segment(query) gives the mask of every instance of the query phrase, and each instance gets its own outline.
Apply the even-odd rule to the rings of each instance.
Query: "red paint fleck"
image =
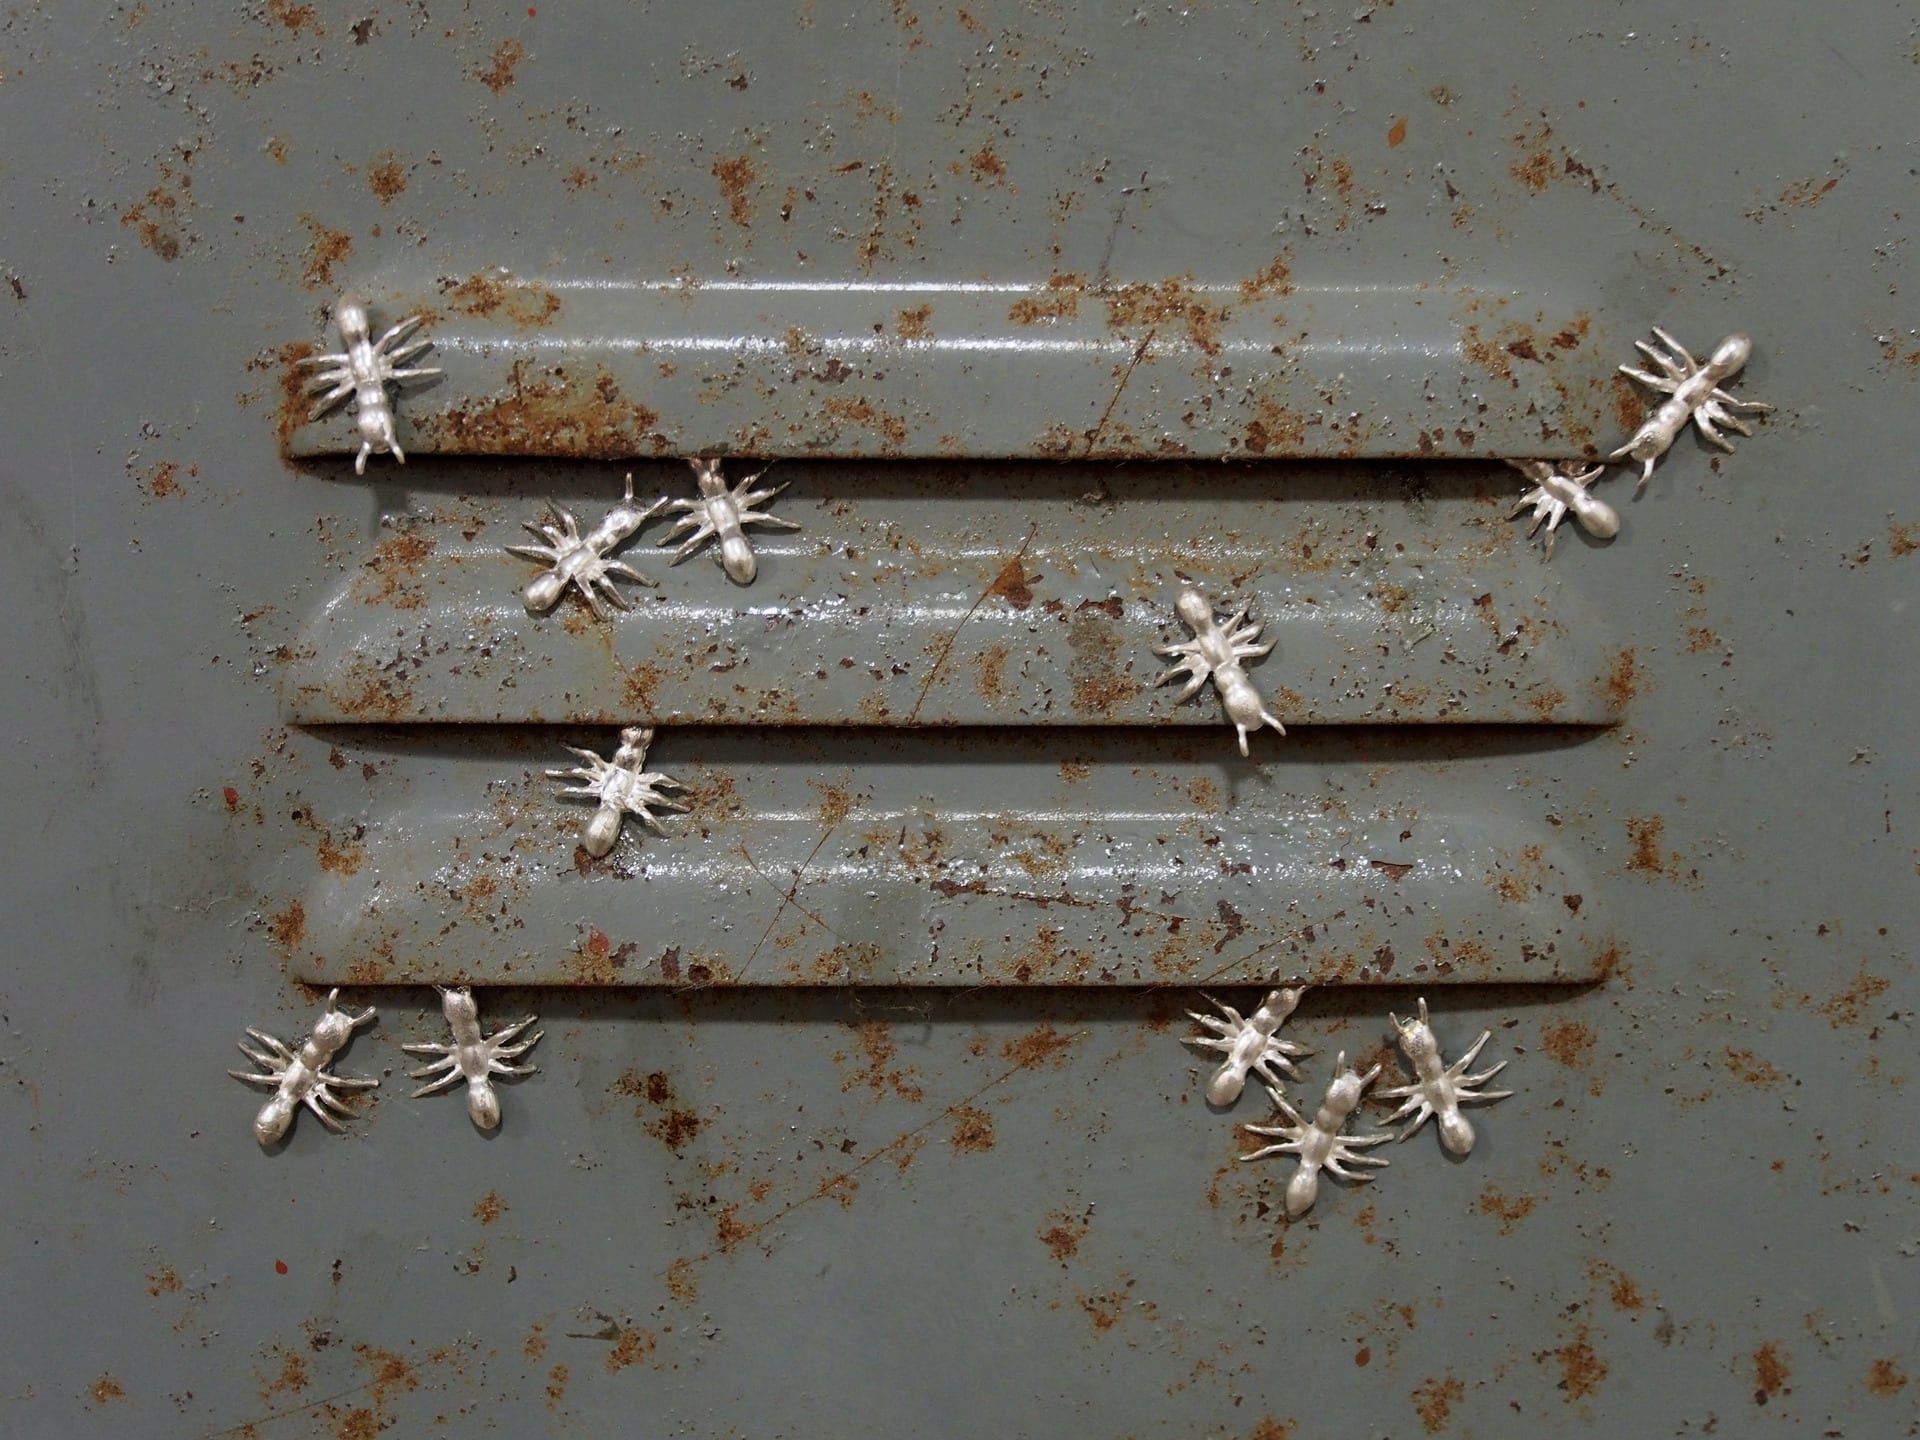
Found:
[[[284,1260],[275,1259],[274,1267],[277,1274],[281,1275],[285,1275],[289,1272],[289,1268]]]
[[[223,796],[227,809],[231,811],[238,809],[240,797],[236,788],[231,786],[223,787]]]

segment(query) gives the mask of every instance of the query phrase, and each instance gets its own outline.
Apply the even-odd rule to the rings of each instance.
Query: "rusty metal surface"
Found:
[[[399,412],[402,447],[410,453],[590,458],[698,454],[1083,458],[1590,455],[1626,389],[1613,370],[1631,339],[1595,321],[1614,308],[1572,264],[1534,297],[1431,281],[1296,285],[1288,249],[1243,278],[1201,284],[1188,275],[1127,282],[1056,273],[1039,280],[928,282],[694,279],[652,284],[605,278],[534,281],[482,271],[372,294],[381,316],[425,315],[444,378],[411,389]],[[338,412],[291,430],[287,452],[304,458],[356,450],[350,416]]]
[[[12,683],[0,689],[7,811],[0,998],[0,1435],[235,1437],[530,1434],[1336,1436],[1907,1436],[1920,1394],[1914,694],[1920,573],[1911,145],[1902,127],[1919,17],[1903,6],[1053,6],[558,7],[375,0],[359,13],[282,0],[220,5],[0,6],[0,559]],[[399,1043],[443,1034],[430,989],[351,987],[382,1013],[340,1062],[387,1081],[343,1140],[302,1121],[276,1156],[247,1133],[258,1097],[225,1077],[242,1024],[295,1033],[319,997],[295,981],[295,902],[381,877],[352,854],[478,809],[466,772],[496,754],[516,807],[560,728],[286,728],[284,678],[322,587],[462,490],[461,462],[427,455],[354,484],[340,460],[282,464],[284,375],[345,283],[387,293],[500,265],[524,276],[1023,284],[1252,277],[1284,250],[1297,287],[1427,283],[1582,306],[1617,337],[1651,321],[1698,345],[1740,327],[1757,343],[1741,393],[1782,406],[1731,458],[1683,437],[1605,550],[1564,539],[1549,569],[1516,545],[1501,563],[1545,588],[1563,644],[1606,655],[1621,722],[1603,730],[1304,727],[1256,807],[1323,852],[1438,867],[1452,834],[1474,841],[1458,883],[1521,937],[1526,915],[1482,884],[1492,850],[1536,844],[1618,943],[1604,984],[1435,988],[1433,1022],[1452,1052],[1487,1024],[1514,1088],[1460,1164],[1420,1136],[1364,1191],[1327,1186],[1304,1222],[1281,1220],[1281,1171],[1233,1161],[1263,1102],[1206,1110],[1176,984],[539,988],[485,992],[496,1021],[538,1009],[547,1034],[494,1139],[475,1135],[457,1099],[410,1100]],[[661,757],[707,774],[738,760],[777,811],[781,862],[821,833],[819,780],[905,819],[930,790],[994,811],[1024,765],[1041,794],[1173,813],[1181,779],[1269,774],[1221,756],[1208,729],[1146,727],[950,729],[894,737],[861,783],[838,747],[871,731],[740,727],[663,736]],[[1384,1018],[1415,986],[1316,991],[1292,1022],[1302,1043],[1392,1063]],[[658,964],[667,944],[614,900],[667,845],[647,839],[629,876],[564,873],[572,893],[606,899],[607,962]],[[450,851],[389,900],[477,928]],[[957,388],[931,434],[992,431]],[[1361,826],[1311,814],[1332,777]],[[556,925],[555,964],[593,939]]]
[[[889,725],[1195,725],[1233,744],[1212,690],[1181,704],[1153,647],[1189,638],[1171,605],[1182,583],[1251,605],[1275,651],[1249,668],[1288,726],[1363,723],[1610,724],[1621,716],[1619,632],[1606,618],[1607,575],[1595,565],[1547,565],[1509,516],[1519,485],[1505,466],[1054,466],[1041,467],[784,465],[777,511],[804,529],[757,540],[761,574],[750,588],[730,584],[709,553],[672,567],[657,522],[619,553],[657,585],[626,587],[635,609],[600,622],[576,593],[547,615],[528,616],[518,593],[538,567],[504,552],[552,494],[587,524],[619,494],[618,470],[461,466],[409,483],[414,503],[368,530],[356,522],[347,484],[318,521],[283,609],[307,614],[283,639],[270,619],[255,631],[282,674],[288,719],[298,723],[423,722]],[[693,493],[685,465],[639,465],[639,495]]]
[[[290,734],[265,772],[236,790],[235,817],[261,860],[249,888],[284,897],[263,928],[296,977],[317,985],[469,981],[523,985],[1038,985],[1243,984],[1291,976],[1371,985],[1597,981],[1616,968],[1621,952],[1603,889],[1606,839],[1582,818],[1518,814],[1500,796],[1517,760],[1550,771],[1558,751],[1610,742],[1582,731],[1547,737],[1507,729],[1419,738],[1385,729],[1302,736],[1256,767],[1231,754],[1231,735],[1166,732],[661,731],[647,762],[688,785],[691,814],[669,820],[667,836],[628,837],[602,862],[577,849],[585,808],[556,803],[543,767],[568,760],[559,746],[597,737],[550,730],[391,730],[358,727]]]

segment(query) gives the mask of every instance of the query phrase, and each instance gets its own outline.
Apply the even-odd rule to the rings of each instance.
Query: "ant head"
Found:
[[[1717,346],[1710,359],[1714,367],[1729,375],[1741,369],[1750,357],[1751,345],[1749,337],[1741,332],[1726,338]]]
[[[1182,590],[1176,600],[1176,612],[1187,625],[1196,631],[1213,623],[1213,607],[1197,590]]]
[[[335,308],[335,320],[343,338],[349,346],[369,339],[371,329],[370,313],[365,302],[355,295],[348,294],[341,297]]]

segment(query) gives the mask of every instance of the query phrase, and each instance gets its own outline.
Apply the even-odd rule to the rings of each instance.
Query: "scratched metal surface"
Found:
[[[356,15],[281,1],[221,7],[147,4],[0,7],[0,319],[8,827],[0,1014],[0,1211],[6,1222],[0,1435],[42,1436],[686,1433],[1222,1435],[1908,1435],[1920,1428],[1920,1127],[1914,1092],[1913,608],[1920,562],[1909,136],[1918,18],[1909,7],[1569,5],[1439,13],[1431,7],[804,7],[792,13],[379,3]],[[258,1099],[222,1075],[243,1023],[303,1034],[316,999],[292,981],[296,901],[353,858],[354,827],[398,775],[420,824],[476,806],[454,775],[503,750],[516,788],[563,729],[474,730],[429,767],[385,725],[287,729],[284,674],[323,583],[459,493],[461,463],[429,457],[356,483],[340,459],[281,465],[283,373],[342,282],[401,287],[500,265],[520,276],[1031,284],[1238,283],[1289,250],[1295,284],[1458,284],[1558,315],[1571,290],[1614,338],[1655,320],[1702,347],[1737,326],[1757,339],[1740,391],[1783,407],[1733,458],[1680,442],[1605,548],[1566,538],[1550,567],[1512,543],[1499,582],[1546,600],[1568,643],[1607,655],[1619,725],[1421,729],[1312,726],[1274,771],[1202,750],[1208,729],[786,730],[772,793],[791,815],[843,778],[841,739],[860,736],[901,797],[918,751],[941,754],[977,811],[1014,781],[1009,747],[1057,745],[1109,805],[1171,806],[1173,776],[1285,777],[1298,816],[1332,783],[1370,823],[1404,803],[1405,828],[1341,838],[1347,855],[1434,866],[1443,840],[1534,833],[1617,941],[1601,984],[1434,988],[1435,1023],[1452,1051],[1487,1024],[1519,1094],[1487,1112],[1473,1156],[1450,1164],[1423,1134],[1364,1192],[1329,1187],[1304,1223],[1276,1218],[1284,1171],[1232,1163],[1259,1101],[1211,1114],[1178,1039],[1189,985],[718,987],[487,991],[488,1015],[543,1014],[542,1073],[508,1091],[499,1135],[476,1138],[455,1099],[408,1100],[397,1043],[437,1032],[430,991],[366,986],[382,1013],[339,1063],[388,1080],[346,1140],[301,1120],[281,1154],[259,1154],[246,1125]],[[1385,1059],[1385,1017],[1413,988],[1321,989],[1295,1018],[1314,1088],[1336,1048]],[[913,431],[988,435],[999,421],[963,386]],[[1455,491],[1488,539],[1506,495],[1478,468]],[[758,733],[687,730],[674,741],[691,769]],[[1453,426],[1460,397],[1442,386],[1431,417],[1396,411],[1394,433]],[[1461,516],[1408,517],[1429,545],[1458,547]],[[1057,416],[1070,441],[1121,445],[1082,410]],[[1209,389],[1168,349],[1160,392]],[[1087,393],[1112,395],[1116,350],[1100,352]],[[798,396],[767,423],[812,424]]]

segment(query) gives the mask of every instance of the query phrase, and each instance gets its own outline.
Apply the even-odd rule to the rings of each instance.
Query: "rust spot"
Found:
[[[865,1021],[850,1025],[866,1058],[866,1063],[842,1082],[843,1093],[863,1084],[870,1088],[876,1100],[884,1097],[890,1088],[901,1099],[916,1103],[924,1097],[921,1089],[908,1078],[912,1071],[889,1068],[898,1053],[888,1025],[880,1021]],[[838,1062],[849,1058],[843,1054],[835,1057]]]
[[[1869,974],[1862,963],[1855,979],[1849,986],[1818,1005],[1817,1011],[1828,1019],[1832,1028],[1857,1025],[1863,1021],[1868,1006],[1890,987],[1891,982],[1884,978]]]
[[[510,372],[508,394],[470,409],[414,416],[413,424],[425,447],[446,454],[517,455],[604,459],[631,458],[645,439],[658,451],[667,443],[657,432],[660,415],[642,403],[624,400],[617,379],[603,370],[580,384],[556,368],[550,378],[528,379],[531,361],[515,360]]]
[[[855,424],[879,434],[887,447],[897,449],[906,443],[908,432],[906,420],[874,405],[864,398],[835,397],[824,402],[824,410],[834,418]]]
[[[135,231],[142,245],[167,263],[177,259],[183,248],[185,239],[181,227],[183,198],[165,183],[173,178],[170,168],[162,166],[162,183],[150,189],[145,198],[124,210],[119,218],[122,225]]]
[[[1063,1210],[1049,1213],[1046,1227],[1038,1232],[1038,1237],[1055,1260],[1063,1265],[1075,1256],[1089,1229],[1086,1221]]]
[[[1292,1440],[1296,1423],[1292,1421],[1281,1421],[1269,1415],[1263,1417],[1249,1433],[1249,1440]]]
[[[732,222],[743,229],[750,228],[751,222],[750,192],[758,180],[758,171],[749,155],[717,157],[710,166],[710,173],[718,183]]]
[[[1609,707],[1616,712],[1623,710],[1638,694],[1639,681],[1635,648],[1625,648],[1615,654],[1609,663],[1605,686]]]
[[[1790,1367],[1774,1342],[1768,1342],[1761,1345],[1753,1354],[1754,1378],[1754,1404],[1764,1406],[1777,1394],[1786,1389],[1786,1382],[1792,1373]]]
[[[1093,771],[1091,765],[1076,761],[1060,761],[1058,767],[1063,779],[1070,783],[1076,783],[1088,779]]]
[[[1568,1404],[1592,1395],[1609,1372],[1609,1366],[1601,1360],[1591,1345],[1588,1330],[1584,1326],[1579,1329],[1574,1340],[1552,1352],[1561,1367],[1561,1378],[1556,1387],[1561,1390]]]
[[[1519,382],[1514,377],[1509,352],[1501,345],[1485,338],[1477,325],[1468,325],[1462,333],[1460,343],[1461,352],[1467,361],[1497,378],[1517,387]]]
[[[516,67],[526,58],[528,51],[518,38],[509,38],[500,42],[491,53],[491,67],[472,72],[473,76],[497,95],[514,84]]]
[[[1113,1291],[1091,1296],[1082,1294],[1077,1296],[1078,1303],[1087,1314],[1096,1332],[1102,1334],[1109,1332],[1125,1318],[1126,1297],[1121,1292]]]
[[[1662,852],[1664,821],[1660,816],[1628,817],[1626,824],[1631,851],[1627,864],[1628,870],[1657,877],[1666,873],[1666,862]]]
[[[691,1304],[697,1301],[699,1292],[697,1270],[689,1259],[682,1257],[670,1263],[664,1275],[664,1284],[670,1296],[678,1303]]]
[[[546,1337],[544,1323],[536,1322],[532,1326],[523,1344],[523,1357],[530,1364],[536,1363],[543,1358],[549,1347],[549,1342]]]
[[[363,566],[363,583],[355,585],[364,603],[404,610],[417,609],[426,604],[426,595],[419,582],[421,568],[436,549],[436,540],[411,531],[403,531],[378,545]]]
[[[1709,628],[1698,626],[1686,626],[1687,638],[1685,649],[1687,653],[1696,654],[1718,649],[1720,645],[1719,636]]]
[[[1285,249],[1240,282],[1240,300],[1268,300],[1274,296],[1290,296],[1294,290],[1293,252]]]
[[[1614,419],[1617,426],[1628,435],[1636,431],[1646,418],[1646,406],[1639,394],[1624,376],[1615,376],[1613,382],[1614,393],[1612,405]]]
[[[1590,1064],[1595,1050],[1597,1037],[1592,1029],[1584,1024],[1572,1021],[1563,1021],[1545,1025],[1541,1032],[1540,1048],[1548,1056],[1564,1066],[1575,1069],[1584,1069]]]
[[[149,495],[157,499],[186,495],[185,487],[178,479],[180,468],[178,462],[166,461],[157,465],[140,483],[141,488]]]
[[[954,1149],[968,1153],[982,1153],[993,1150],[995,1143],[995,1132],[992,1117],[976,1107],[962,1104],[954,1107],[949,1113],[953,1123],[948,1140]]]
[[[301,341],[287,344],[277,351],[275,358],[279,368],[280,399],[276,414],[276,433],[281,452],[286,454],[292,433],[308,420],[312,407],[312,401],[307,388],[313,377],[313,369],[299,363],[317,352],[317,347],[309,342]]]
[[[306,918],[303,903],[296,899],[282,911],[270,918],[268,929],[270,938],[283,955],[288,955],[304,942]]]
[[[489,1226],[510,1208],[498,1195],[496,1191],[490,1189],[475,1205],[472,1212],[473,1217],[483,1226]]]
[[[968,164],[976,182],[1007,189],[1006,168],[1005,164],[990,142],[968,157]]]
[[[1372,1355],[1370,1346],[1362,1345],[1355,1351],[1354,1360],[1356,1367],[1364,1368],[1370,1364]]]
[[[1464,1399],[1465,1388],[1463,1382],[1456,1377],[1449,1375],[1441,1379],[1428,1378],[1424,1384],[1412,1392],[1412,1402],[1425,1431],[1430,1434],[1438,1433],[1448,1427],[1453,1409]]]
[[[917,340],[929,338],[931,334],[929,321],[934,308],[931,304],[924,304],[912,309],[904,309],[898,312],[896,319],[896,333],[901,340]]]
[[[1397,148],[1406,138],[1408,127],[1408,117],[1400,116],[1393,121],[1386,134],[1387,143],[1389,148]]]
[[[146,1275],[148,1295],[156,1298],[165,1293],[177,1293],[183,1288],[183,1284],[175,1271],[169,1266],[163,1264],[157,1272]]]
[[[651,1332],[638,1327],[628,1327],[619,1331],[612,1349],[605,1362],[607,1371],[611,1374],[644,1361],[656,1348],[658,1338]]]
[[[1482,1191],[1478,1201],[1478,1213],[1499,1219],[1501,1236],[1512,1234],[1515,1226],[1533,1212],[1538,1203],[1538,1197],[1528,1196],[1508,1197],[1491,1184]]]
[[[859,799],[844,788],[817,781],[809,781],[821,794],[818,816],[822,826],[829,828],[836,826],[859,806]]]
[[[1011,651],[1007,643],[995,642],[987,647],[978,658],[980,675],[978,688],[983,698],[996,705],[1005,701],[1007,695],[1005,670]]]
[[[1909,1378],[1900,1370],[1892,1359],[1876,1359],[1868,1368],[1866,1384],[1870,1393],[1883,1398],[1889,1398],[1899,1393],[1909,1382]]]
[[[1005,564],[987,590],[987,594],[1002,597],[1015,611],[1026,611],[1031,605],[1034,598],[1030,583],[1042,577],[1036,575],[1028,576],[1021,558],[1016,556]]]
[[[1272,450],[1289,450],[1299,447],[1305,439],[1306,421],[1302,415],[1280,404],[1270,397],[1263,397],[1256,402],[1254,415],[1245,426],[1242,443],[1251,454],[1263,455]]]
[[[550,1369],[545,1390],[548,1408],[555,1409],[564,1401],[566,1388],[569,1377],[569,1368],[563,1363],[557,1363]]]
[[[259,1392],[262,1400],[267,1401],[280,1394],[298,1394],[310,1383],[306,1358],[300,1352],[284,1348],[281,1352],[281,1367],[278,1375],[264,1385]]]
[[[1077,715],[1106,716],[1135,699],[1142,689],[1142,682],[1130,673],[1131,661],[1123,651],[1121,635],[1105,609],[1081,610],[1074,613],[1069,625],[1068,641],[1071,652],[1069,675],[1072,686],[1072,706]]]
[[[338,285],[334,267],[345,263],[352,250],[352,239],[344,232],[331,229],[310,214],[303,214],[302,221],[310,234],[302,276],[302,285],[309,290],[336,289]]]
[[[1890,552],[1895,557],[1903,557],[1914,553],[1920,549],[1920,539],[1915,536],[1915,526],[1911,524],[1895,524],[1890,527]]]
[[[344,876],[351,876],[357,873],[364,858],[364,848],[351,842],[336,844],[330,831],[323,833],[317,847],[316,856],[321,868],[329,873]]]
[[[309,4],[297,4],[290,0],[269,0],[266,9],[270,19],[296,35],[310,25],[314,26],[317,34],[324,35],[325,31],[318,25],[315,7]]]
[[[1792,207],[1815,208],[1840,182],[1840,177],[1833,177],[1821,182],[1815,176],[1790,184],[1779,193],[1779,202]]]
[[[492,318],[501,316],[515,324],[529,327],[546,325],[561,309],[560,298],[544,286],[531,283],[508,281],[482,274],[475,274],[446,292],[445,299],[449,307],[475,317]]]
[[[367,180],[370,191],[383,207],[406,190],[407,181],[404,167],[393,151],[388,151],[375,158],[367,169]]]
[[[1023,325],[1030,325],[1078,316],[1080,296],[1085,287],[1078,274],[1056,274],[1048,278],[1046,294],[1019,298],[1009,308],[1009,321]]]
[[[1108,325],[1115,329],[1157,328],[1175,325],[1183,326],[1191,342],[1209,356],[1220,352],[1216,330],[1228,318],[1228,307],[1206,303],[1194,290],[1191,275],[1166,279],[1157,284],[1141,282],[1102,292],[1101,297],[1108,311]]]
[[[1033,1069],[1049,1062],[1056,1069],[1065,1063],[1066,1052],[1078,1043],[1080,1036],[1060,1034],[1052,1024],[1043,1024],[1002,1046],[1002,1057],[1024,1069]]]
[[[125,1389],[109,1374],[104,1373],[88,1387],[88,1391],[96,1405],[103,1405],[125,1398]]]
[[[372,1397],[375,1409],[384,1411],[390,1391],[409,1393],[419,1390],[419,1381],[409,1362],[396,1354],[366,1344],[354,1346],[354,1353],[369,1370]]]
[[[1609,1287],[1609,1299],[1616,1309],[1628,1313],[1642,1311],[1645,1302],[1635,1282],[1625,1272],[1615,1269]]]
[[[1739,1081],[1754,1088],[1765,1089],[1775,1088],[1786,1083],[1786,1077],[1771,1063],[1756,1056],[1752,1050],[1727,1047],[1724,1052],[1726,1067]]]

